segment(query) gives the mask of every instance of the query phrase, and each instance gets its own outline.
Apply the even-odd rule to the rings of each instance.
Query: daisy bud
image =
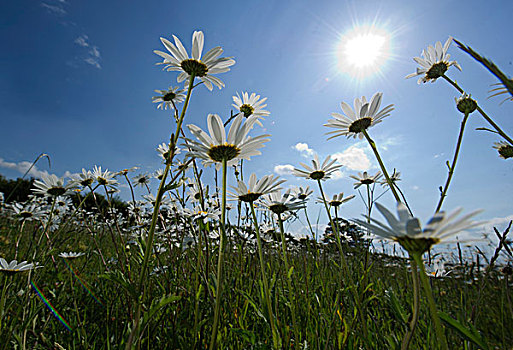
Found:
[[[457,109],[462,113],[465,114],[469,114],[475,111],[477,107],[477,104],[475,100],[471,99],[471,96],[466,94],[467,93],[463,93],[463,95],[457,99],[455,99],[457,105]]]
[[[495,143],[493,148],[497,149],[498,153],[499,153],[500,157],[504,159],[513,158],[513,146],[503,141],[501,142]]]

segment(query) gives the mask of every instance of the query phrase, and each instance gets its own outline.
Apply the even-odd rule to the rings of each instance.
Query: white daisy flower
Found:
[[[341,107],[345,115],[335,112],[331,114],[335,119],[330,119],[324,126],[336,129],[336,130],[328,132],[327,135],[332,135],[327,140],[340,136],[344,136],[356,138],[357,135],[361,140],[363,137],[363,131],[381,122],[385,117],[389,116],[391,111],[394,109],[392,103],[379,111],[382,98],[382,93],[375,93],[368,103],[365,96],[360,99],[355,97],[354,104],[354,110],[345,102],[341,102]]]
[[[25,261],[18,263],[17,260],[14,260],[9,263],[3,258],[0,258],[0,273],[4,273],[8,275],[12,275],[18,272],[28,271],[34,269],[35,267],[34,263],[29,263]]]
[[[292,194],[297,198],[301,200],[306,200],[313,192],[313,190],[308,187],[310,186],[307,186],[304,188],[300,186],[296,187],[293,187],[292,190]]]
[[[350,175],[350,177],[358,181],[354,183],[354,189],[356,189],[363,185],[370,185],[376,183],[382,176],[382,174],[379,170],[374,176],[370,176],[367,172],[359,173],[358,172],[358,176],[352,175]]]
[[[344,198],[344,193],[342,192],[338,194],[334,194],[331,200],[327,200],[328,204],[332,207],[336,208],[345,203],[351,200],[355,197],[355,195],[351,195]],[[324,200],[322,197],[318,197],[318,202],[323,204]]]
[[[150,175],[146,174],[138,174],[140,175],[136,175],[133,179],[135,184],[135,187],[140,186],[145,186],[149,185],[151,177]]]
[[[332,174],[336,171],[341,168],[341,165],[334,165],[336,159],[331,160],[331,156],[328,155],[322,164],[320,162],[317,153],[311,161],[313,166],[311,167],[303,163],[300,163],[306,170],[295,168],[293,170],[293,175],[300,177],[304,177],[308,179],[319,180],[324,180],[329,179]]]
[[[503,141],[502,141],[494,143],[493,149],[497,149],[498,152],[500,157],[504,159],[513,158],[513,146]]]
[[[282,196],[281,190],[275,191],[267,195],[260,198],[259,202],[267,208],[274,213],[278,215],[284,213],[288,211],[295,211],[304,208],[306,203],[305,200],[300,200],[295,197],[291,194],[291,190],[289,188]]]
[[[26,221],[38,220],[42,218],[46,214],[45,210],[41,208],[41,206],[36,203],[26,203],[22,204],[17,202],[11,205],[15,215],[18,216],[20,221],[28,220]]]
[[[180,103],[184,101],[186,96],[184,93],[184,90],[180,90],[179,87],[169,87],[169,90],[153,90],[157,93],[161,94],[161,96],[156,96],[152,97],[152,103],[158,103],[157,109],[161,109],[165,110],[170,109],[175,109],[176,104]]]
[[[58,256],[64,259],[69,260],[75,259],[84,255],[85,255],[85,253],[79,252],[63,252],[58,255]]]
[[[268,104],[263,104],[268,98],[260,98],[260,95],[255,95],[257,94],[252,92],[250,96],[247,92],[241,92],[242,98],[237,92],[237,96],[233,96],[234,103],[231,105],[235,108],[247,118],[252,115],[258,116],[261,120],[264,117],[269,116],[270,112],[264,109]]]
[[[267,175],[263,177],[257,181],[256,174],[252,173],[247,184],[247,185],[242,181],[238,181],[238,187],[231,186],[235,191],[234,193],[230,193],[231,197],[239,200],[245,202],[253,202],[259,198],[263,195],[268,194],[281,189],[280,185],[287,180],[279,180],[279,177],[271,175]]]
[[[227,136],[221,118],[215,114],[209,114],[207,120],[208,128],[210,135],[197,126],[191,124],[187,125],[190,131],[199,141],[188,140],[188,146],[191,151],[187,155],[203,159],[203,165],[209,165],[215,163],[218,170],[223,160],[226,159],[228,167],[237,164],[239,159],[244,159],[249,160],[251,156],[262,154],[258,149],[263,147],[263,143],[269,141],[269,135],[261,135],[254,137],[247,136],[249,132],[257,120],[258,116],[251,116],[243,122],[243,115],[237,116],[231,125]]]
[[[169,158],[170,154],[169,153],[169,144],[167,143],[163,143],[159,145],[158,145],[157,149],[156,149],[159,154],[159,155],[163,160],[166,163]],[[181,153],[180,149],[177,147],[175,147],[174,155],[176,156],[177,155]]]
[[[422,230],[420,219],[410,216],[407,208],[403,203],[399,202],[397,206],[398,219],[387,208],[376,202],[376,206],[386,220],[389,226],[379,221],[371,218],[371,223],[361,220],[353,220],[357,223],[367,228],[376,235],[397,242],[410,253],[423,253],[428,251],[432,245],[446,241],[453,236],[464,230],[483,224],[483,222],[474,222],[469,219],[482,212],[479,210],[465,215],[457,219],[456,218],[463,210],[459,208],[448,214],[443,211],[437,212],[427,223]]]
[[[402,174],[394,169],[393,174],[389,177],[391,182],[394,184],[395,184],[399,181],[401,181],[400,177],[401,175]],[[379,182],[384,187],[389,186],[389,184],[387,180],[385,179]]]
[[[101,165],[99,168],[95,165],[93,169],[92,174],[95,179],[98,183],[99,185],[111,187],[117,185],[118,181],[113,177],[117,174],[115,174],[107,170],[103,171],[102,170]]]
[[[88,170],[82,169],[82,173],[72,174],[71,177],[72,181],[75,185],[79,185],[82,187],[87,187],[91,186],[94,182],[95,178],[92,174],[92,172]]]
[[[421,76],[418,80],[418,84],[430,81],[433,82],[440,77],[444,75],[448,68],[453,65],[461,71],[461,66],[455,61],[449,61],[450,56],[447,52],[451,43],[453,38],[449,36],[443,47],[440,41],[436,42],[435,47],[429,45],[427,49],[422,51],[423,58],[419,57],[413,57],[414,61],[418,63],[421,67],[417,67],[416,72],[408,75],[404,78],[409,78],[421,75]]]
[[[181,72],[177,78],[178,84],[187,79],[192,75],[201,79],[208,89],[212,90],[214,85],[220,89],[226,85],[218,78],[211,75],[230,71],[229,67],[236,63],[229,57],[219,57],[224,50],[220,47],[216,47],[207,52],[202,59],[202,53],[204,41],[204,36],[202,31],[195,31],[193,34],[191,59],[180,40],[173,35],[175,45],[166,39],[161,37],[160,40],[171,54],[157,50],[153,52],[165,59],[160,63],[165,65],[164,69],[168,71],[179,71]]]
[[[74,186],[71,184],[64,184],[64,178],[60,178],[53,174],[41,174],[41,180],[36,180],[34,183],[34,189],[32,189],[33,193],[55,197],[74,193],[70,189]]]

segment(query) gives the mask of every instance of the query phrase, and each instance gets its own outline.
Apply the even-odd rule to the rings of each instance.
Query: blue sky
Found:
[[[152,50],[164,50],[158,37],[178,36],[190,52],[193,30],[205,32],[205,51],[219,45],[237,61],[230,72],[219,75],[227,87],[211,92],[201,86],[194,90],[185,123],[194,123],[205,129],[207,113],[229,116],[233,95],[239,91],[255,92],[268,98],[268,110],[272,113],[263,125],[272,138],[259,156],[246,163],[245,173],[255,172],[260,176],[309,160],[314,151],[322,158],[334,153],[345,163],[340,178],[326,182],[327,195],[341,192],[355,194],[350,176],[364,170],[374,173],[379,169],[367,143],[339,138],[327,141],[325,124],[333,112],[341,112],[339,103],[383,91],[383,105],[395,104],[392,115],[368,131],[376,142],[389,169],[397,168],[402,174],[401,185],[416,215],[423,219],[430,217],[438,200],[438,187],[444,183],[447,173],[444,163],[452,156],[462,115],[455,108],[454,98],[459,94],[443,80],[418,86],[415,79],[403,79],[418,66],[412,59],[428,46],[453,36],[490,58],[509,75],[513,70],[513,50],[508,40],[513,2],[453,1],[413,2],[395,1],[268,1],[254,2],[232,1],[90,1],[47,0],[3,2],[0,17],[0,36],[3,48],[0,52],[0,173],[12,178],[20,176],[28,163],[43,151],[52,157],[52,169],[43,161],[38,164],[38,170],[63,175],[100,165],[113,171],[138,165],[143,172],[154,171],[160,164],[154,148],[168,138],[172,125],[168,113],[158,110],[151,100],[155,90],[177,85],[175,73],[162,71],[155,63],[161,60]],[[470,117],[456,171],[444,208],[486,209],[481,218],[503,222],[513,214],[511,204],[513,163],[499,158],[492,145],[501,139],[490,133],[474,130],[488,125],[477,113]],[[355,27],[373,25],[390,34],[390,57],[376,74],[359,80],[337,69],[336,49],[342,36]],[[448,53],[462,65],[463,72],[450,68],[448,75],[460,83],[509,135],[513,133],[513,102],[499,104],[502,98],[485,99],[495,78],[453,44]],[[365,210],[358,197],[342,209],[349,218],[358,216]],[[288,185],[317,185],[284,174]],[[394,198],[387,193],[380,202],[391,206]]]

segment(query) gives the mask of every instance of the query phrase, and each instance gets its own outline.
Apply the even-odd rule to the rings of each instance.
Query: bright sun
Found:
[[[374,27],[369,28],[359,27],[352,30],[343,36],[340,41],[337,48],[337,58],[339,70],[349,74],[354,77],[363,78],[372,74],[378,72],[389,56],[389,35],[385,32]]]

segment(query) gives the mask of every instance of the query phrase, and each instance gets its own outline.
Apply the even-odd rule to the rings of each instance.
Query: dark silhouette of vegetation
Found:
[[[26,179],[19,178],[15,180],[5,178],[4,176],[0,174],[0,192],[2,192],[7,203],[14,202],[23,202],[27,200],[29,195],[32,193],[31,189],[35,180],[34,178]]]
[[[352,246],[360,245],[368,240],[363,239],[364,233],[361,227],[342,218],[333,219],[333,224],[338,227],[339,232],[342,243],[346,243]],[[335,243],[335,239],[331,225],[328,223],[323,240],[324,243]]]
[[[24,202],[29,199],[29,195],[33,194],[32,190],[35,179],[33,178],[27,179],[17,178],[16,180],[8,179],[4,176],[0,174],[0,192],[3,192],[6,203],[17,202]],[[74,206],[78,206],[83,199],[87,196],[82,208],[90,212],[93,212],[98,210],[107,214],[109,205],[108,201],[103,195],[95,193],[95,196],[89,195],[87,197],[88,193],[77,193],[70,197]],[[119,211],[126,217],[128,205],[117,196],[111,197],[111,206]]]

